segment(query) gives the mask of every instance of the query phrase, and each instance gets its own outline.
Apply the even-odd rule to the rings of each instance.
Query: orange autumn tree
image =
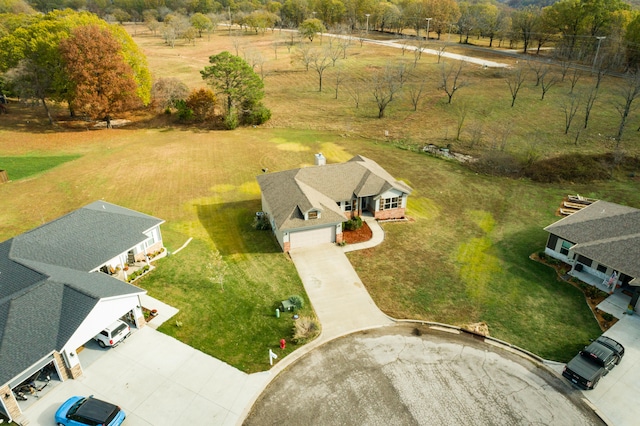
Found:
[[[136,85],[132,68],[125,62],[121,45],[108,30],[91,25],[77,27],[73,31],[71,36],[61,41],[59,47],[64,68],[69,80],[70,101],[72,109],[76,112],[94,118],[105,118],[107,122],[107,127],[111,128],[111,115],[118,112],[126,111],[141,105],[141,101],[136,94]]]

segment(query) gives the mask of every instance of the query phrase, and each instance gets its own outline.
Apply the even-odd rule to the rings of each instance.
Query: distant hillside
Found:
[[[514,8],[522,8],[531,5],[539,6],[542,7],[551,5],[555,3],[560,0],[498,0],[499,2],[504,3]]]
[[[499,2],[506,4],[511,7],[516,8],[522,8],[527,6],[532,5],[543,7],[551,5],[561,0],[496,0]],[[640,0],[627,0],[626,2],[631,5],[633,9],[640,9]]]

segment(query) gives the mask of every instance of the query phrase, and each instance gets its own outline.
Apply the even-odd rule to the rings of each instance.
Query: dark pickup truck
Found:
[[[624,355],[624,348],[621,344],[614,340],[605,336],[601,336],[587,346],[567,364],[562,374],[574,384],[584,389],[592,389],[596,387],[600,379],[615,367],[621,360]]]

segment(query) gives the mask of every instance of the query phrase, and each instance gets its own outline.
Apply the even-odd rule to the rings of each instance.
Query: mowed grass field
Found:
[[[478,153],[491,147],[490,132],[502,126],[503,119],[513,123],[513,139],[507,148],[523,155],[533,148],[543,155],[580,150],[596,153],[609,146],[606,135],[614,128],[613,111],[605,110],[594,116],[593,127],[606,133],[596,137],[594,132],[576,147],[556,128],[560,120],[553,103],[553,89],[541,103],[533,87],[523,89],[522,103],[511,110],[506,82],[484,74],[496,71],[473,68],[474,78],[458,94],[473,106],[469,117],[486,122],[486,138],[471,148],[468,141],[451,140],[457,113],[442,101],[443,93],[434,89],[416,114],[404,98],[391,106],[387,118],[378,121],[372,102],[355,110],[345,93],[317,92],[317,77],[292,62],[285,46],[280,46],[277,61],[269,62],[265,100],[275,115],[267,126],[224,132],[173,126],[146,128],[142,125],[102,131],[51,131],[39,109],[18,109],[0,119],[0,156],[51,155],[77,155],[81,156],[37,176],[0,185],[0,240],[4,240],[100,198],[165,219],[163,235],[170,252],[193,236],[193,242],[179,253],[159,262],[159,268],[139,283],[153,296],[182,309],[176,320],[165,325],[161,330],[249,372],[267,369],[266,348],[276,348],[280,338],[290,336],[291,318],[274,319],[276,302],[304,291],[294,267],[268,232],[255,232],[250,226],[255,212],[260,209],[260,191],[254,177],[264,168],[277,171],[313,164],[313,153],[323,152],[330,162],[345,161],[357,154],[368,156],[414,188],[408,208],[409,223],[385,224],[386,241],[377,248],[351,254],[350,259],[379,306],[391,316],[463,324],[485,320],[491,334],[551,359],[567,360],[599,330],[580,292],[556,279],[552,271],[528,259],[529,254],[541,250],[547,238],[542,228],[558,219],[553,213],[566,193],[577,193],[640,207],[636,182],[619,175],[617,180],[586,185],[568,183],[554,186],[478,175],[461,166],[397,147],[400,140],[410,143],[452,143]],[[166,47],[160,38],[146,35],[139,26],[135,39],[146,52],[154,77],[176,76],[194,88],[204,86],[198,74],[211,54],[234,49],[232,37],[222,30],[193,46]],[[400,50],[354,45],[349,50],[345,67],[361,77],[403,57]],[[208,281],[205,266],[210,250],[218,250],[229,270],[223,287]],[[245,46],[274,56],[272,35],[240,37]],[[424,56],[416,68],[429,69],[433,85],[438,68],[435,57]],[[636,129],[631,128],[624,147],[632,153]]]
[[[161,39],[139,25],[134,38],[147,55],[155,77],[175,76],[193,88],[206,87],[199,73],[208,63],[208,56],[227,50],[257,64],[254,69],[265,76],[265,102],[274,112],[268,127],[331,130],[344,134],[421,146],[431,143],[441,146],[450,145],[453,150],[479,155],[500,146],[506,134],[505,150],[521,158],[536,158],[568,153],[598,153],[613,148],[620,117],[616,108],[621,99],[620,94],[621,80],[605,76],[592,110],[588,128],[584,130],[584,118],[587,93],[595,83],[595,76],[581,70],[574,92],[570,94],[572,69],[562,81],[560,67],[552,67],[545,79],[558,79],[541,101],[541,87],[536,85],[535,67],[540,64],[534,60],[525,61],[474,50],[452,43],[445,51],[482,57],[526,70],[526,79],[518,95],[515,107],[511,108],[511,96],[505,77],[507,70],[488,68],[468,63],[464,66],[452,104],[447,104],[447,96],[441,88],[443,62],[447,70],[459,62],[444,57],[439,65],[437,55],[423,54],[416,64],[413,52],[365,43],[361,46],[356,38],[347,50],[347,59],[337,59],[335,67],[330,66],[323,72],[323,91],[318,93],[318,73],[311,68],[307,71],[299,58],[297,42],[291,48],[291,32],[267,31],[264,35],[221,27],[210,37],[196,40],[195,45],[183,43],[171,49]],[[396,67],[404,64],[409,79],[387,108],[386,118],[379,120],[369,80],[387,66]],[[640,133],[635,131],[640,123],[638,111],[634,108],[620,148],[635,156],[640,152]],[[569,132],[565,135],[565,109],[573,97],[577,98],[579,106]],[[336,48],[337,42],[328,36],[315,39],[311,46],[321,52],[330,45]],[[415,112],[411,100],[411,91],[416,89],[423,84],[423,95]],[[465,114],[460,140],[455,139],[461,114]],[[441,44],[433,40],[425,44],[426,49],[437,49]],[[353,98],[357,92],[360,100],[357,109]],[[340,78],[337,100],[335,91],[337,78]]]

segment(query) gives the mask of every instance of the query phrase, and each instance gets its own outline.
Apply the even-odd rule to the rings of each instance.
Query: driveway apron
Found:
[[[585,397],[595,405],[600,413],[611,425],[622,426],[639,425],[640,407],[638,403],[638,395],[640,395],[640,317],[636,315],[621,315],[622,319],[608,330],[605,335],[621,343],[625,348],[625,354],[621,362],[605,377],[599,383],[596,389],[584,391]]]
[[[343,249],[333,244],[324,244],[319,246],[292,250],[290,254],[294,262],[310,300],[322,325],[321,341],[326,341],[355,331],[392,324],[390,319],[378,309],[344,253]]]
[[[269,380],[269,374],[246,374],[229,365],[149,327],[144,327],[116,348],[112,348],[86,368],[83,375],[75,380],[69,380],[51,390],[47,395],[27,409],[24,414],[30,425],[50,425],[54,423],[54,412],[65,400],[74,395],[94,395],[98,398],[120,405],[127,415],[126,426],[198,425],[233,425],[240,421],[242,413]]]

